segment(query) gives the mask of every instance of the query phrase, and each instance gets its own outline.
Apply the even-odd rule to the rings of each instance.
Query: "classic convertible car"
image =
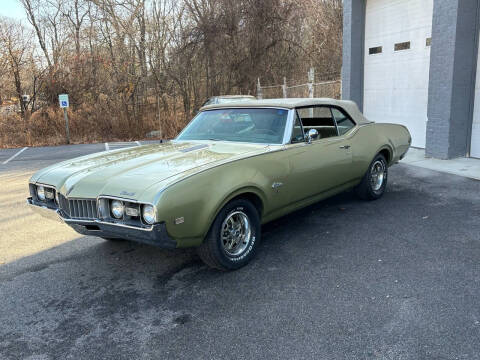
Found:
[[[175,139],[169,142],[94,154],[62,162],[39,171],[31,177],[28,204],[43,215],[61,220],[81,234],[101,237],[108,240],[131,240],[168,248],[197,247],[200,256],[207,265],[223,270],[237,269],[251,260],[259,246],[262,224],[353,187],[361,198],[371,200],[381,198],[387,183],[388,167],[403,158],[411,143],[409,131],[402,125],[373,123],[365,118],[353,102],[328,99],[276,99],[211,105],[204,107]]]

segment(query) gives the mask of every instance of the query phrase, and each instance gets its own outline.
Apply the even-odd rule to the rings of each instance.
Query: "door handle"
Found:
[[[350,145],[344,145],[339,147],[341,148],[339,149],[349,149],[350,147]]]

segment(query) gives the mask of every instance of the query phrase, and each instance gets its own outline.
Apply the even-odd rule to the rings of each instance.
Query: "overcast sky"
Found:
[[[26,21],[26,17],[23,8],[18,1],[19,0],[0,0],[0,15],[2,16],[6,16],[11,17],[17,19],[21,19]]]

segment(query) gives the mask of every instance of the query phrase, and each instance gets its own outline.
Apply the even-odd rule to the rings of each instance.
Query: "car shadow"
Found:
[[[101,274],[106,276],[110,270],[116,272],[121,270],[124,274],[129,270],[138,271],[143,266],[153,266],[157,271],[165,270],[165,276],[158,272],[156,276],[167,278],[171,274],[191,266],[204,267],[196,254],[195,249],[178,249],[170,250],[144,244],[128,241],[106,241],[97,237],[81,236],[73,240],[63,244],[0,266],[0,280],[10,281],[23,274],[41,271],[57,264],[66,264],[70,262],[79,262],[89,259],[96,264],[96,272],[102,269],[107,272]],[[292,242],[313,222],[317,228],[323,224],[325,229],[329,228],[324,221],[341,212],[346,211],[348,207],[359,202],[352,192],[346,192],[299,210],[268,223],[262,226],[262,239],[268,246],[273,245],[278,241],[278,234],[292,234],[291,238]],[[312,220],[312,216],[320,219],[320,221]]]

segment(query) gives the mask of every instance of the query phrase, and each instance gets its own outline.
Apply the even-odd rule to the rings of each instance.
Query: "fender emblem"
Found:
[[[276,189],[284,185],[282,184],[284,183],[278,182],[274,182],[272,185],[272,189]]]

